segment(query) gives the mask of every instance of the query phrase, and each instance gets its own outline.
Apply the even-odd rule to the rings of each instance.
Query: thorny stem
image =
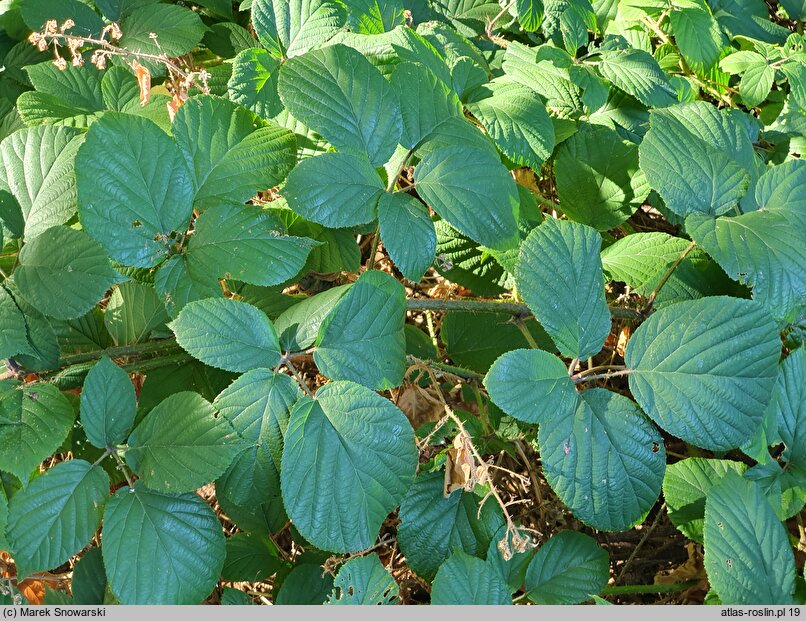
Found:
[[[657,295],[672,275],[681,264],[686,257],[696,246],[696,241],[691,241],[689,245],[684,249],[675,261],[669,268],[655,287],[649,296],[647,304],[641,312],[646,317],[652,309]]]
[[[113,453],[116,449],[111,447],[106,449],[103,453],[92,465],[94,467],[101,463],[104,459]]]
[[[602,380],[608,380],[615,377],[628,375],[632,373],[632,369],[625,368],[625,369],[609,373],[598,375],[592,375],[584,376],[578,375],[571,378],[572,382],[575,384],[586,382]]]
[[[506,561],[513,556],[512,548],[522,551],[529,544],[529,537],[523,535],[521,530],[514,522],[509,512],[507,504],[501,497],[492,480],[490,472],[490,467],[485,461],[472,441],[468,441],[468,445],[482,473],[482,478],[489,482],[490,490],[488,495],[493,497],[501,509],[505,519],[506,529],[504,536],[498,543],[498,549]],[[451,420],[458,427],[459,433],[467,438],[472,438],[466,430],[461,420],[453,411],[445,399],[441,390],[437,389],[437,396],[442,405],[445,415],[437,423],[430,435],[434,434],[447,420]],[[426,365],[415,365],[429,375],[433,385],[439,386],[435,373],[432,368]],[[509,541],[510,535],[512,538],[512,547]],[[478,506],[480,511],[484,501]]]
[[[505,39],[498,37],[493,34],[496,22],[515,4],[516,0],[511,0],[508,4],[503,7],[497,15],[493,17],[487,25],[485,30],[485,34],[489,40],[494,42],[506,48],[508,43]]]
[[[513,322],[522,334],[529,345],[531,349],[540,349],[538,344],[529,330],[522,318],[519,317],[514,319],[514,322]]]
[[[184,81],[187,85],[194,84],[200,88],[205,94],[209,94],[209,87],[203,77],[201,83],[197,83],[193,73],[189,73],[170,59],[165,53],[155,54],[116,47],[103,38],[98,39],[90,37],[78,36],[57,32],[35,33],[40,34],[45,40],[49,39],[53,42],[60,42],[67,45],[79,41],[84,45],[88,44],[98,47],[101,54],[108,56],[118,56],[124,58],[133,58],[139,60],[148,60],[162,64],[173,73]],[[158,49],[162,49],[154,39]]]
[[[602,590],[601,595],[641,594],[670,593],[685,591],[698,584],[699,580],[690,580],[684,582],[665,584],[658,584],[636,585],[612,586],[606,587]]]
[[[144,354],[161,353],[171,353],[182,351],[178,344],[171,338],[130,345],[127,345],[96,350],[65,356],[59,359],[58,368],[69,366],[83,362],[98,360],[104,356],[112,358],[119,358],[133,356],[140,356]]]
[[[452,311],[489,312],[507,313],[525,320],[533,315],[527,304],[492,300],[464,299],[443,300],[439,299],[411,298],[406,301],[407,310],[414,311],[424,311],[428,310],[445,312]],[[642,319],[643,315],[638,311],[621,307],[609,306],[612,317],[619,319],[636,321]]]
[[[111,453],[116,461],[118,465],[118,469],[122,471],[124,475],[128,485],[130,489],[133,489],[134,483],[130,472],[128,468],[125,463],[116,450]]]
[[[656,527],[660,522],[666,506],[663,502],[650,526],[646,529],[637,545],[634,548],[622,567],[615,581],[617,583],[623,578],[627,570],[636,556],[638,552],[646,542]]]
[[[408,354],[407,359],[410,364],[417,366],[427,366],[440,371],[446,374],[470,381],[483,381],[484,375],[471,370],[441,362],[432,360],[424,360]]]
[[[313,397],[313,393],[308,386],[293,364],[290,357],[286,356],[281,361],[291,373],[292,375],[299,385],[308,396]]]

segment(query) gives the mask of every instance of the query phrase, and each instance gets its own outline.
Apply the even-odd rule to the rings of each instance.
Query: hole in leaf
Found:
[[[132,226],[135,228],[139,228],[143,226],[142,222],[140,220],[136,219],[132,221]]]

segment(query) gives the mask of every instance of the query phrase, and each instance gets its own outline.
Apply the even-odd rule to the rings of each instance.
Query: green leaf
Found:
[[[585,359],[599,352],[610,330],[610,314],[604,297],[604,283],[600,258],[601,236],[593,229],[587,226],[571,222],[548,219],[532,231],[522,244],[515,272],[519,293],[565,357]]]
[[[597,387],[582,392],[574,415],[553,421],[551,425],[540,425],[539,442],[544,475],[551,486],[576,517],[583,522],[600,530],[613,531],[626,530],[641,521],[657,500],[662,484],[666,460],[663,437],[632,401],[621,395]]]
[[[433,580],[440,566],[457,548],[477,557],[484,555],[495,534],[504,523],[500,510],[496,504],[488,502],[480,506],[480,498],[474,494],[460,490],[444,497],[444,473],[440,472],[420,473],[401,504],[399,513],[398,542],[408,565],[417,575],[426,580]]]
[[[53,384],[39,383],[22,386],[10,381],[2,381],[0,385],[0,470],[12,473],[24,483],[27,482],[33,470],[46,458],[52,455],[62,444],[73,425],[75,413],[68,399]]]
[[[31,82],[36,90],[22,93],[16,103],[20,116],[28,126],[44,124],[63,124],[75,127],[85,127],[98,117],[98,113],[105,109],[104,101],[101,90],[101,73],[93,66],[71,67],[63,72],[50,61],[26,67],[26,71]]]
[[[346,0],[346,4],[350,12],[349,21],[352,30],[369,35],[379,35],[405,23],[405,10],[402,0]]]
[[[401,136],[402,128],[397,94],[380,72],[360,52],[343,45],[331,45],[288,60],[281,69],[278,86],[281,99],[292,115],[323,136],[338,150],[366,154],[373,166],[383,165],[392,155]]]
[[[103,556],[110,587],[123,605],[156,605],[198,604],[214,589],[225,560],[225,539],[219,522],[212,510],[195,494],[169,495],[151,490],[138,483],[132,488],[124,487],[117,491],[107,504],[104,517],[103,540]],[[158,573],[153,570],[155,566],[162,568]]]
[[[4,550],[8,550],[10,546],[6,539],[6,531],[8,516],[8,501],[4,489],[0,485],[0,545]]]
[[[381,563],[377,553],[372,553],[366,556],[353,558],[340,567],[334,581],[334,590],[327,602],[332,605],[392,605],[398,603],[399,588],[394,579]]]
[[[293,133],[275,124],[261,125],[255,122],[253,113],[225,99],[206,95],[190,98],[180,107],[172,124],[172,131],[189,167],[193,171],[196,189],[194,206],[201,211],[224,202],[243,203],[260,191],[266,190],[282,182],[296,163],[296,143]]]
[[[777,328],[769,316],[758,303],[748,300],[717,296],[667,306],[653,314],[635,331],[626,348],[625,364],[632,369],[629,378],[630,389],[641,407],[663,429],[691,444],[712,450],[726,450],[740,446],[749,439],[759,425],[772,394],[781,346]]]
[[[540,26],[543,19],[543,4],[542,0],[517,0],[516,5],[518,20],[522,28],[528,32],[535,32]]]
[[[641,295],[647,296],[659,282],[667,270],[679,257],[689,244],[688,240],[660,232],[633,233],[621,239],[602,250],[601,255],[603,269],[610,279],[627,283]]]
[[[561,418],[570,418],[577,407],[579,397],[568,375],[568,370],[559,358],[545,351],[532,349],[516,349],[506,353],[496,360],[485,377],[484,384],[493,402],[510,415],[525,422],[542,424],[551,422]]]
[[[244,106],[264,119],[273,118],[282,112],[283,106],[278,93],[277,86],[280,64],[280,60],[263,49],[251,48],[240,52],[233,60],[232,74],[228,82],[228,95],[231,100]]]
[[[450,281],[472,290],[474,294],[487,297],[495,297],[514,286],[513,278],[494,257],[492,252],[459,232],[441,219],[435,222],[437,237],[437,244],[435,260],[433,266],[438,273]]]
[[[434,0],[430,3],[435,12],[454,27],[462,36],[472,37],[482,33],[487,23],[498,13],[501,8],[496,0]]]
[[[606,585],[609,577],[609,554],[599,546],[594,539],[582,533],[571,531],[561,531],[553,536],[540,547],[530,563],[526,573],[525,588],[529,599],[537,604],[548,605],[557,605],[578,604],[601,592]]]
[[[297,275],[305,264],[312,249],[319,244],[315,241],[307,238],[284,235],[281,223],[268,212],[256,206],[228,204],[224,203],[209,208],[194,222],[194,234],[189,242],[186,258],[188,271],[193,279],[213,287],[217,286],[219,278],[232,279],[256,285],[271,286],[283,283]]]
[[[677,103],[676,93],[668,78],[652,55],[645,51],[638,49],[604,51],[598,68],[602,75],[614,85],[629,95],[633,96],[646,106],[656,108],[668,106]]]
[[[145,118],[108,111],[102,118],[91,126],[85,140],[76,157],[76,177],[80,218],[83,226],[107,251],[110,256],[124,264],[135,267],[153,267],[169,254],[172,232],[185,232],[192,214],[193,184],[190,172],[177,144],[151,121]]]
[[[213,404],[223,417],[230,422],[242,441],[243,448],[217,483],[217,494],[228,499],[234,504],[247,507],[265,504],[282,508],[280,484],[280,473],[284,439],[292,407],[302,395],[299,386],[290,376],[273,373],[265,369],[257,369],[242,375],[217,396]]]
[[[474,91],[468,109],[481,123],[490,137],[494,140],[501,151],[518,166],[526,166],[539,170],[543,162],[549,158],[554,147],[555,139],[554,127],[544,104],[535,91],[507,77],[498,78]]]
[[[104,325],[117,345],[133,344],[147,340],[153,331],[162,328],[169,319],[165,307],[159,299],[153,287],[133,281],[127,281],[114,289],[107,303],[104,314]]]
[[[432,583],[431,605],[512,605],[512,600],[507,585],[491,565],[458,549],[440,567]]]
[[[56,226],[46,230],[23,246],[18,256],[19,264],[14,274],[19,293],[32,305],[43,314],[59,319],[72,319],[84,315],[98,303],[118,278],[101,246],[83,232],[63,226]]]
[[[101,548],[94,547],[84,553],[74,566],[71,587],[76,605],[103,605],[107,582],[102,556]]]
[[[252,0],[252,19],[255,30],[262,44],[276,57],[290,57],[299,55],[329,40],[346,24],[347,15],[343,3],[336,0],[324,0],[313,2],[309,0]]]
[[[757,106],[763,102],[768,96],[773,84],[775,76],[775,69],[769,66],[765,61],[749,66],[744,72],[739,84],[739,91],[743,102],[746,106],[753,107]]]
[[[104,504],[109,495],[109,477],[102,468],[81,460],[73,460],[57,464],[14,495],[9,504],[8,523],[6,532],[17,567],[17,575],[23,578],[34,572],[56,568],[82,549],[90,540],[98,528]]]
[[[221,597],[221,605],[254,605],[254,603],[248,594],[243,591],[230,587],[223,587]]]
[[[239,450],[240,441],[228,420],[219,416],[215,408],[198,393],[187,391],[173,394],[151,410],[130,435],[125,456],[127,462],[138,475],[143,484],[154,490],[173,493],[181,493],[193,491],[217,478],[229,467]]]
[[[368,223],[374,221],[376,205],[384,187],[380,177],[365,156],[346,153],[327,153],[303,160],[289,175],[283,191],[290,208],[303,217],[326,227],[339,228]]]
[[[524,584],[525,574],[529,564],[535,552],[534,548],[527,547],[524,551],[518,551],[513,544],[514,534],[504,526],[498,531],[489,544],[486,561],[501,577],[507,586],[510,593],[514,593],[520,590]],[[506,560],[497,546],[505,537],[512,553],[511,557]]]
[[[734,217],[711,218],[704,216],[693,215],[686,219],[686,229],[696,242],[716,260],[729,276],[753,287],[753,295],[778,321],[792,321],[803,307],[806,294],[806,272],[801,268],[806,262],[806,202],[800,196],[799,189],[806,180],[806,162],[794,160],[768,170],[760,179],[756,187],[756,201],[760,209]]]
[[[408,149],[413,149],[444,122],[452,118],[462,118],[462,108],[458,96],[431,70],[424,63],[404,61],[397,65],[391,78],[391,82],[399,99],[403,128],[400,144]]]
[[[777,518],[758,485],[733,473],[729,473],[709,491],[706,499],[704,532],[705,550],[705,566],[710,584],[724,604],[758,605],[763,604],[792,604],[795,584],[795,563],[786,530]]]
[[[727,45],[727,41],[718,24],[704,2],[691,2],[682,7],[677,7],[671,12],[670,20],[676,43],[689,66],[699,73],[704,74],[717,63]]]
[[[330,378],[354,381],[376,390],[383,390],[401,385],[406,365],[404,328],[405,312],[405,288],[388,274],[374,270],[363,273],[341,299],[322,323],[317,337],[314,360],[321,373]]]
[[[24,316],[29,344],[30,351],[15,357],[16,361],[27,369],[35,371],[40,370],[48,370],[57,368],[60,354],[60,345],[53,327],[48,319],[23,299],[19,294],[12,278],[5,283],[17,306]]]
[[[748,133],[731,111],[721,111],[706,102],[693,102],[652,111],[650,118],[650,129],[639,147],[640,165],[651,187],[659,193],[668,208],[676,214],[682,216],[697,212],[714,215],[720,215],[732,209],[747,191],[755,165],[755,157]]]
[[[667,467],[663,485],[663,494],[666,502],[669,519],[685,536],[702,544],[706,497],[710,490],[723,479],[728,472],[733,471],[741,475],[745,470],[747,465],[735,461],[698,458],[685,458]]]
[[[228,371],[243,372],[262,367],[273,367],[280,360],[280,350],[277,334],[270,320],[260,311],[252,305],[232,299],[218,299],[213,298],[188,303],[169,326],[175,334],[179,345],[194,357],[208,365]]]
[[[383,193],[378,203],[378,216],[380,232],[384,247],[395,264],[407,279],[413,282],[420,282],[428,268],[433,264],[437,241],[434,224],[425,207],[413,197],[405,193]]]
[[[517,229],[517,216],[519,203],[516,185],[506,169],[493,154],[479,149],[454,146],[436,149],[426,154],[415,169],[414,180],[420,197],[452,226],[479,243],[490,248],[503,250],[515,247],[519,240]]]
[[[257,582],[265,580],[282,567],[282,562],[279,558],[277,548],[269,538],[261,534],[241,532],[229,537],[226,542],[226,558],[222,570],[222,579],[229,582]]]
[[[155,276],[154,286],[159,299],[164,306],[169,316],[174,317],[190,302],[219,297],[223,294],[220,283],[209,274],[204,272],[200,273],[195,270],[187,254],[172,256],[159,267]]]
[[[7,187],[18,202],[25,222],[24,232],[25,238],[32,238],[52,226],[62,224],[70,219],[76,212],[76,181],[74,163],[77,151],[82,141],[80,131],[71,128],[48,126],[40,126],[15,132],[0,144],[0,187]]]
[[[555,114],[563,118],[578,115],[582,110],[582,93],[579,87],[572,82],[567,67],[560,66],[550,57],[538,56],[534,48],[526,46],[517,42],[511,42],[505,53],[503,61],[503,68],[505,73],[517,82],[537,92],[545,101],[546,107]]]
[[[381,525],[391,511],[397,507],[413,481],[417,466],[417,451],[411,426],[404,414],[390,402],[367,388],[351,382],[331,382],[318,389],[315,398],[302,397],[293,408],[285,439],[281,473],[283,499],[293,524],[304,537],[320,549],[337,552],[352,552],[365,549],[373,545]]]
[[[65,31],[69,34],[86,37],[97,37],[104,25],[97,13],[84,3],[77,0],[26,0],[18,3],[22,19],[31,31],[41,31],[48,20],[55,20],[59,26],[66,20],[71,18],[76,25]],[[13,10],[8,7],[7,11]]]
[[[279,335],[282,351],[297,352],[305,350],[314,344],[321,325],[324,320],[351,285],[341,285],[327,290],[305,299],[283,312],[275,321],[275,327]]]
[[[283,582],[274,601],[278,605],[321,605],[327,600],[332,591],[334,583],[334,577],[323,570],[320,564],[303,563],[294,566],[294,567]]]
[[[203,41],[204,46],[216,55],[227,59],[231,59],[246,50],[255,49],[258,44],[256,39],[251,32],[239,24],[232,22],[218,22],[210,25]],[[223,1],[228,4],[228,0]]]
[[[554,169],[560,208],[570,219],[593,227],[601,231],[609,230],[623,223],[640,206],[649,192],[645,177],[640,171],[638,147],[633,143],[622,139],[617,132],[603,126],[583,125],[580,130],[559,146],[556,153]]]
[[[7,359],[21,353],[34,354],[28,342],[25,318],[13,298],[5,287],[0,287],[0,359]]]
[[[163,54],[169,57],[177,57],[185,55],[200,43],[205,32],[206,27],[197,13],[181,6],[161,4],[149,4],[132,10],[121,22],[120,27],[123,34],[119,42],[120,47],[150,54]],[[162,67],[145,61],[147,65]],[[152,33],[156,34],[156,39],[152,39]]]
[[[484,373],[500,357],[511,350],[530,346],[523,334],[512,322],[512,316],[507,313],[479,313],[452,311],[445,315],[441,324],[440,338],[445,345],[447,355],[458,365]],[[553,350],[553,344],[547,334],[537,322],[530,319],[525,322],[525,326],[542,350]]]
[[[806,381],[806,351],[802,347],[788,355],[781,365],[771,406],[776,415],[778,431],[785,446],[782,456],[790,465],[806,472]]]
[[[87,374],[81,394],[80,419],[88,440],[95,446],[102,449],[123,443],[131,430],[136,416],[136,400],[135,389],[127,373],[111,361],[108,357],[104,356]]]

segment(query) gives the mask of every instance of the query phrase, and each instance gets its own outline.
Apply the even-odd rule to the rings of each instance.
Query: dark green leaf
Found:
[[[136,400],[135,389],[126,372],[112,362],[108,357],[104,356],[87,374],[81,394],[80,419],[88,440],[95,446],[103,449],[123,443],[133,426],[136,414]]]
[[[215,587],[225,560],[225,539],[219,522],[212,510],[195,494],[170,495],[150,490],[137,483],[133,489],[124,487],[117,491],[107,504],[104,517],[103,540],[103,556],[110,587],[122,604],[155,605],[199,604]]]

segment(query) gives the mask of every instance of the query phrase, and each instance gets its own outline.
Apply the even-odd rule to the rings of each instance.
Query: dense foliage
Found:
[[[0,4],[0,221],[0,358],[7,360],[0,394],[0,603],[36,599],[30,586],[50,571],[50,587],[71,576],[69,591],[46,589],[45,601],[64,603],[221,603],[444,604],[578,603],[627,593],[605,543],[651,518],[667,517],[703,553],[709,603],[805,603],[803,506],[806,499],[806,241],[806,4],[793,0],[511,0],[3,0]]]

